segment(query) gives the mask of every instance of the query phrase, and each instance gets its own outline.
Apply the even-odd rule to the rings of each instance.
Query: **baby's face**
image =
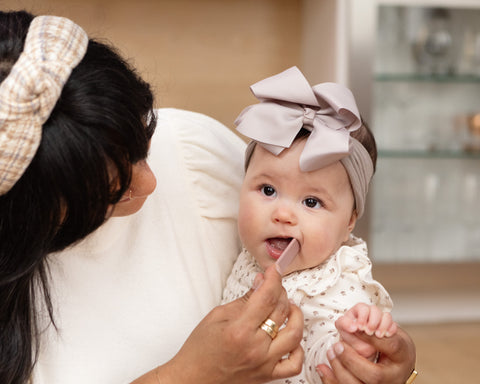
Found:
[[[300,251],[285,272],[285,274],[319,265],[335,252],[348,237],[355,224],[356,217],[353,211],[354,199],[347,172],[339,161],[321,169],[309,172],[302,172],[299,167],[299,158],[306,141],[305,139],[295,141],[291,148],[285,150],[277,157],[257,144],[252,156],[241,191],[238,227],[240,236],[244,246],[255,258],[261,267],[265,269],[276,261],[288,243],[293,238],[297,239],[300,245]]]

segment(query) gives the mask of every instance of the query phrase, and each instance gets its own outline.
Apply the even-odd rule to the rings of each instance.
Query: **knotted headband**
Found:
[[[77,65],[84,56],[88,45],[88,37],[81,27],[66,18],[51,16],[39,16],[34,18],[29,27],[25,42],[24,49],[5,80],[0,85],[0,195],[6,194],[20,178],[32,160],[38,148],[42,133],[42,126],[49,117],[73,68]]]
[[[349,175],[354,195],[358,217],[363,214],[366,197],[370,180],[373,175],[373,164],[370,156],[362,144],[350,136],[350,132],[357,130],[363,125],[353,95],[349,89],[337,83],[322,83],[312,87],[297,67],[291,67],[285,71],[256,83],[250,87],[253,93],[261,102],[244,109],[237,118],[235,122],[238,131],[253,140],[252,144],[258,143],[273,154],[278,155],[286,148],[290,147],[300,130],[304,128],[311,132],[300,156],[300,169],[305,172],[316,170],[340,160]],[[253,147],[249,145],[246,151],[251,151]]]

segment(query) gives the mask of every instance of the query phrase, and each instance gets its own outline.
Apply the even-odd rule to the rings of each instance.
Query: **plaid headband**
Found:
[[[373,173],[373,164],[368,152],[360,142],[350,136],[350,132],[359,129],[362,125],[358,109],[351,91],[342,85],[334,83],[322,83],[312,87],[297,67],[292,67],[283,72],[258,82],[251,86],[251,91],[261,101],[244,109],[235,121],[238,131],[254,141],[247,147],[246,160],[250,155],[256,142],[272,153],[278,155],[286,148],[290,147],[299,131],[304,128],[311,132],[300,157],[300,169],[305,172],[319,169],[340,160],[346,170],[353,190],[358,218],[363,214],[369,183]]]
[[[83,29],[68,19],[54,16],[39,16],[34,18],[30,25],[26,38],[23,51],[11,70],[8,76],[0,85],[0,195],[7,193],[21,177],[31,162],[39,146],[42,133],[42,126],[48,119],[72,70],[81,60],[84,56],[88,45],[88,37]]]

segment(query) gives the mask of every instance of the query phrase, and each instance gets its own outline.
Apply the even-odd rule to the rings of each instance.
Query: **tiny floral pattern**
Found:
[[[304,328],[302,346],[305,352],[305,364],[301,374],[292,378],[273,381],[276,383],[290,384],[309,383],[322,383],[314,368],[321,363],[327,363],[326,353],[329,347],[339,340],[339,336],[334,324],[337,319],[356,303],[362,302],[376,305],[384,311],[391,311],[393,304],[387,292],[382,285],[372,278],[371,269],[372,265],[367,255],[366,242],[352,235],[350,240],[321,265],[310,269],[295,272],[283,277],[283,284],[290,299],[302,310],[304,317]],[[244,295],[250,288],[257,273],[262,272],[260,267],[246,249],[243,249],[237,260],[227,281],[223,296],[223,303],[227,303]]]

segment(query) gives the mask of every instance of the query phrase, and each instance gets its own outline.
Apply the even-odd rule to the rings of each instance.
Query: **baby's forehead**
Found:
[[[245,152],[244,163],[244,169],[247,170],[250,164],[253,155],[257,147],[261,147],[263,151],[266,150],[261,143],[254,140],[251,140],[247,145]],[[297,145],[297,142],[303,142],[304,146],[306,141],[311,132],[304,129],[302,129],[299,134],[293,141],[291,146]],[[286,148],[282,152],[287,150],[291,148]]]
[[[271,155],[277,157],[278,159],[282,159],[285,157],[294,157],[299,158],[302,151],[305,146],[306,142],[306,137],[302,137],[294,140],[289,147],[283,148],[278,148],[278,153],[273,153],[272,149],[269,148],[268,145],[257,142],[250,142],[249,145],[250,148],[247,148],[247,153],[250,149],[250,156],[253,156],[256,152],[260,152],[266,155]]]
[[[256,176],[262,176],[271,178],[282,179],[295,182],[299,186],[323,187],[327,185],[343,188],[350,187],[349,175],[340,160],[336,161],[324,167],[309,171],[301,171],[299,159],[303,149],[304,143],[299,142],[284,150],[278,155],[273,154],[262,146],[257,144],[251,157],[249,167]]]

